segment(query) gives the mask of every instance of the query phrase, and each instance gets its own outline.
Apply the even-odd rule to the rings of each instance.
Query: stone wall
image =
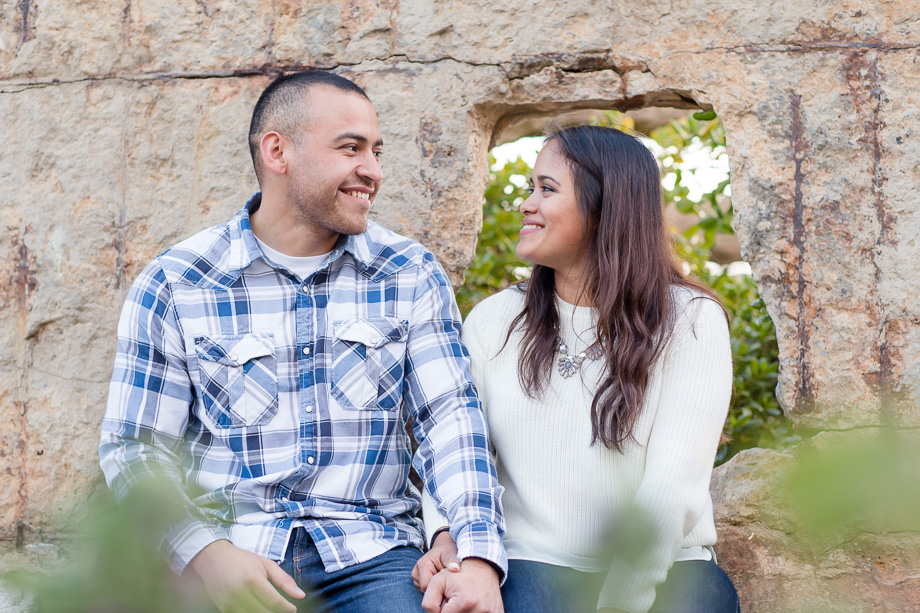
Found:
[[[629,109],[652,106],[715,109],[726,126],[739,240],[777,327],[781,354],[780,399],[786,411],[800,426],[815,430],[920,427],[920,307],[914,298],[920,289],[920,206],[916,194],[920,148],[920,3],[915,1],[781,0],[765,4],[736,0],[646,0],[539,2],[520,0],[344,0],[340,2],[211,0],[0,0],[0,204],[4,229],[0,239],[0,541],[8,552],[60,539],[66,511],[100,484],[95,445],[113,356],[115,321],[127,288],[140,268],[168,244],[233,214],[255,188],[245,144],[249,113],[257,95],[278,70],[311,67],[335,70],[365,86],[378,112],[385,146],[383,191],[375,204],[374,218],[431,246],[457,280],[474,253],[489,145],[516,120],[580,108]],[[892,536],[861,534],[865,547],[847,543],[812,560],[792,546],[773,478],[789,456],[761,451],[744,454],[716,474],[722,558],[738,583],[748,611],[802,610],[803,598],[831,602],[839,586],[863,586],[846,592],[848,610],[915,611],[920,587],[917,559],[893,547]]]

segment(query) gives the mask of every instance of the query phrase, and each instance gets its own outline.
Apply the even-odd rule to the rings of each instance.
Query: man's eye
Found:
[[[374,153],[375,157],[379,159],[382,156],[383,152],[381,151],[374,151]]]
[[[358,148],[357,145],[346,145],[344,148],[349,151],[352,152],[357,152]]]

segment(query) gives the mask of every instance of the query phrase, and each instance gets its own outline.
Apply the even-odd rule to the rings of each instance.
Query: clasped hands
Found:
[[[430,550],[419,559],[412,572],[414,584],[423,593],[422,608],[427,613],[503,613],[503,605],[500,592],[498,571],[488,562],[478,558],[467,558],[460,562],[457,557],[457,547],[449,533],[445,532],[438,535]]]
[[[488,562],[475,558],[469,558],[460,563],[457,557],[457,546],[448,533],[444,532],[438,535],[430,550],[420,558],[412,572],[414,584],[425,596],[421,605],[426,613],[446,613],[469,612],[502,613],[504,609],[500,591],[497,572]],[[597,613],[629,613],[620,609],[604,608]]]

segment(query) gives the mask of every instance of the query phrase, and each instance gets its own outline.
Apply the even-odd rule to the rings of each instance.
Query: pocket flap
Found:
[[[275,350],[274,346],[273,335],[269,333],[252,333],[241,335],[232,335],[207,337],[203,336],[194,338],[196,353],[200,359],[216,362],[229,366],[237,366],[259,357],[274,355]]]
[[[389,318],[379,317],[376,318],[352,319],[334,322],[333,331],[335,339],[361,343],[372,348],[378,348],[389,342],[404,341],[408,331],[408,322]]]

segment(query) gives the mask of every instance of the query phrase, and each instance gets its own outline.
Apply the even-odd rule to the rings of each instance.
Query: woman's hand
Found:
[[[456,544],[446,530],[438,535],[429,551],[418,560],[411,574],[415,585],[424,594],[431,579],[439,572],[445,568],[453,572],[460,572],[460,563],[457,557],[457,549]]]

